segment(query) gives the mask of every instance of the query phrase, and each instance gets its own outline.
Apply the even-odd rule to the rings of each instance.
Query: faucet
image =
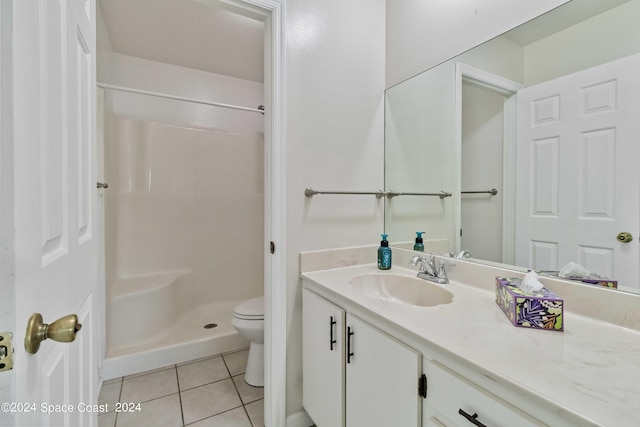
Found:
[[[423,256],[415,256],[410,259],[410,264],[415,266],[419,264],[419,270],[417,277],[440,284],[447,284],[449,281],[445,269],[445,264],[443,260],[440,261],[439,268],[436,267],[435,259],[436,259],[435,255],[431,254],[428,259]]]
[[[470,258],[471,257],[471,253],[469,251],[465,250],[461,250],[461,251],[454,255],[454,253],[450,253],[452,254],[450,255],[456,259]]]

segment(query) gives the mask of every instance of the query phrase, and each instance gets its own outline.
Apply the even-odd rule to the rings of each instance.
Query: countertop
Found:
[[[548,403],[552,409],[568,419],[579,420],[581,425],[589,424],[620,427],[640,425],[640,332],[578,315],[570,311],[571,302],[565,300],[564,332],[514,327],[495,303],[495,294],[481,287],[453,282],[443,286],[453,294],[452,303],[429,307],[422,307],[377,300],[361,294],[348,283],[351,278],[358,275],[383,272],[373,263],[301,273],[310,286],[336,298],[335,303],[347,302],[380,317],[425,341],[428,345],[445,350],[499,382],[517,387],[530,394],[535,401]],[[415,277],[415,270],[393,266],[389,273]]]

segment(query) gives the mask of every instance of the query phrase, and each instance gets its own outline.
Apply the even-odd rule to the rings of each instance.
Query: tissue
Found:
[[[570,262],[561,269],[558,273],[558,277],[571,280],[578,281],[584,283],[610,288],[617,288],[618,283],[617,280],[613,280],[588,271],[586,268],[574,262]]]
[[[590,275],[589,271],[581,265],[574,262],[570,262],[562,268],[559,273],[559,276],[565,278],[582,278]]]
[[[540,292],[544,287],[542,283],[538,280],[539,278],[538,274],[534,271],[531,271],[523,277],[522,281],[519,286],[522,291],[530,293],[535,294]]]

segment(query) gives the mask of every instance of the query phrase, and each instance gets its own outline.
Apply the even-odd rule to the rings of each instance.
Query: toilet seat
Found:
[[[264,320],[264,297],[259,297],[244,302],[235,307],[233,314],[233,316],[239,319],[250,320]]]

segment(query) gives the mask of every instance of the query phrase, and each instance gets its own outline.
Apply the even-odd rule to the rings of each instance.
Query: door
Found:
[[[418,391],[419,378],[422,373],[422,358],[419,353],[387,335],[355,316],[347,313],[347,338],[346,393],[346,427],[386,427],[391,426],[416,427],[421,424],[422,404]]]
[[[504,95],[491,87],[483,86],[467,81],[462,82],[461,134],[461,222],[460,249],[468,250],[474,258],[496,262],[503,262],[503,190],[503,179],[504,107],[506,99]],[[490,194],[489,189],[499,189],[496,194]]]
[[[344,310],[311,291],[303,289],[303,406],[316,425],[320,427],[337,427],[344,426],[344,362],[345,358],[344,341]]]
[[[95,148],[95,0],[21,0],[13,2],[13,120],[13,157],[15,244],[13,251],[15,258],[15,321],[14,340],[15,355],[11,401],[18,406],[12,422],[16,425],[97,425],[97,414],[86,411],[97,401],[98,373],[97,330],[97,258]],[[63,316],[76,313],[82,327],[73,343],[61,343],[50,340],[42,342],[37,354],[27,354],[24,347],[25,328],[32,313],[41,313],[45,323],[50,323]],[[3,213],[11,209],[3,206]]]
[[[639,288],[639,261],[638,241],[640,204],[638,159],[640,154],[638,139],[640,125],[635,113],[640,109],[640,85],[636,77],[640,74],[640,54],[628,57],[518,91],[518,125],[516,219],[516,264],[543,270],[558,270],[571,261],[577,262],[590,271],[618,280],[621,287]],[[621,243],[616,239],[619,232],[630,232],[635,239],[629,243]]]

